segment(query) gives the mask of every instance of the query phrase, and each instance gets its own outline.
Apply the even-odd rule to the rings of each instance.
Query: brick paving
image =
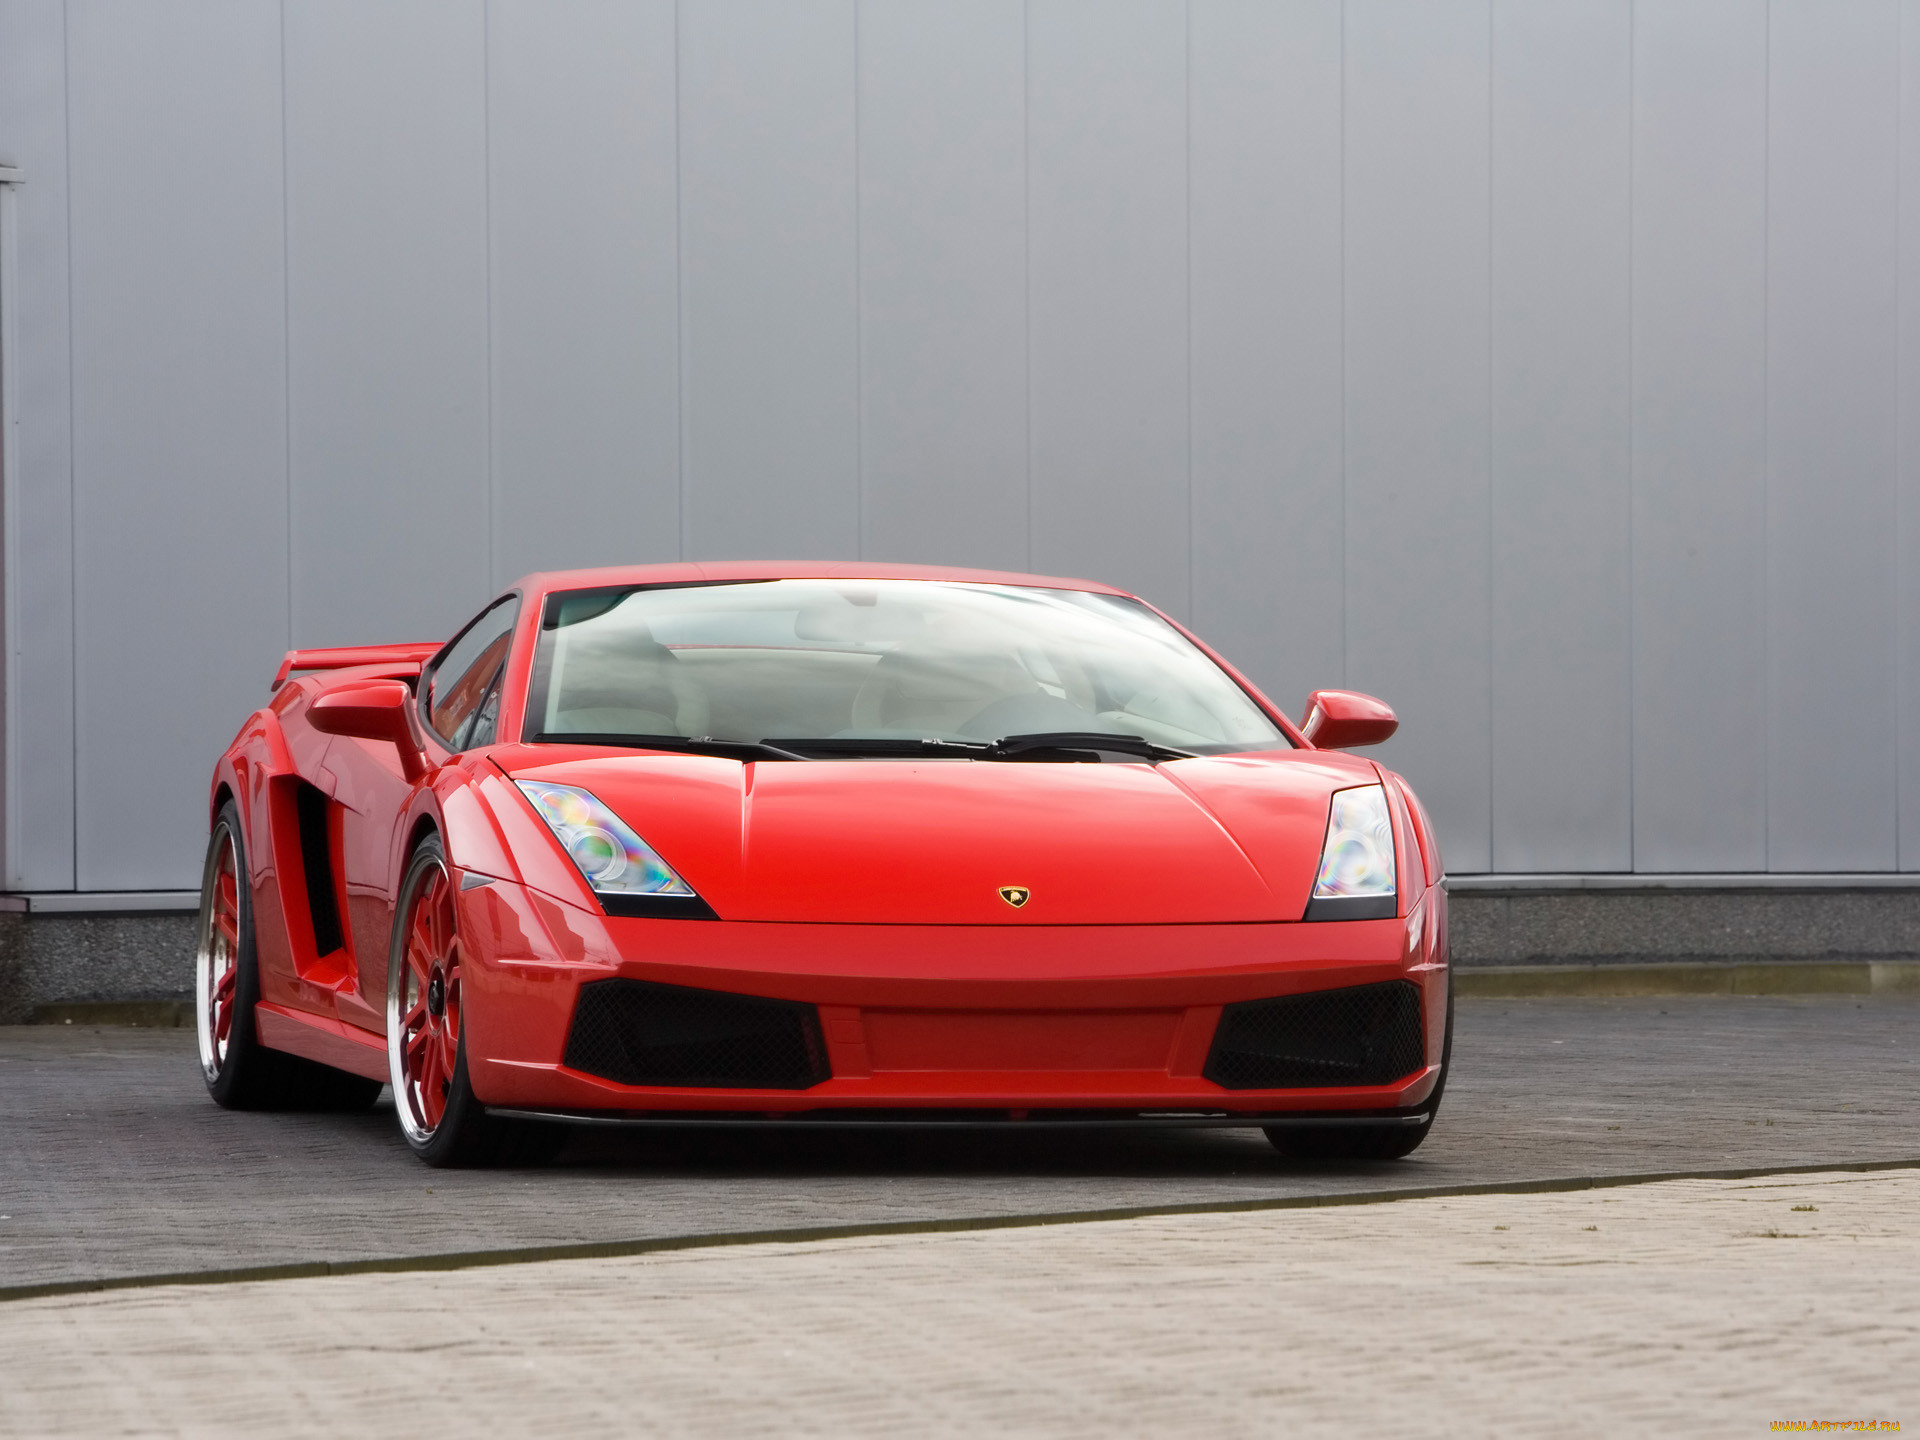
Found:
[[[745,1246],[491,1269],[137,1290],[0,1305],[0,1433],[26,1435],[387,1433],[728,1435],[1618,1435],[1759,1436],[1778,1419],[1920,1419],[1920,1171],[1890,1170],[1069,1224],[1041,1228]]]
[[[1392,1164],[1311,1165],[1282,1161],[1255,1131],[945,1136],[583,1134],[556,1166],[526,1171],[445,1173],[423,1169],[400,1144],[389,1112],[344,1116],[231,1114],[206,1100],[187,1033],[0,1026],[0,1286],[198,1269],[777,1228],[1171,1205],[1558,1177],[1920,1158],[1920,1004],[1910,998],[1463,1001],[1459,1008],[1455,1075],[1435,1134],[1411,1159]]]

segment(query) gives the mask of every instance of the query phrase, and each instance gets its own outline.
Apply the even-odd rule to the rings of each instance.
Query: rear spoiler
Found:
[[[397,676],[416,675],[424,663],[442,648],[444,641],[296,650],[287,651],[269,689],[277,691],[294,672],[321,671],[367,666],[387,667]]]

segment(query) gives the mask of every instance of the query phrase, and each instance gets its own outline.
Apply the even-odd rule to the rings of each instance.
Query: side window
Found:
[[[517,595],[498,601],[471,624],[430,668],[423,685],[422,706],[432,730],[456,752],[492,742],[497,724],[500,686],[519,606]]]

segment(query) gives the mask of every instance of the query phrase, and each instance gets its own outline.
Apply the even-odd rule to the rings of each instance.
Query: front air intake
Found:
[[[581,988],[563,1062],[569,1068],[626,1085],[802,1090],[831,1078],[816,1008],[810,1004],[620,979],[591,982]]]
[[[1386,1085],[1424,1068],[1425,1052],[1420,988],[1410,981],[1398,981],[1237,1003],[1224,1007],[1203,1075],[1225,1089],[1288,1089]]]

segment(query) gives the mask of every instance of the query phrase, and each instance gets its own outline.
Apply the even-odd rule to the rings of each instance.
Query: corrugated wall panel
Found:
[[[1043,574],[1098,575],[1182,616],[1189,604],[1186,162],[1186,9],[1165,0],[1034,0],[1029,15],[1029,158],[1032,444],[1031,565]]]
[[[488,408],[484,26],[481,7],[458,0],[287,0],[286,43],[287,240],[292,506],[292,634],[298,646],[444,637],[487,598],[489,588]]]
[[[1770,13],[1768,228],[1768,857],[1771,870],[1893,869],[1896,856],[1895,688],[1897,389],[1897,183],[1899,24],[1897,0],[1771,0]]]
[[[1492,184],[1492,867],[1506,872],[1621,871],[1632,869],[1629,420],[1630,0],[1571,0],[1548,8],[1527,0],[1494,0]]]
[[[7,591],[15,604],[19,645],[8,769],[16,828],[7,845],[5,885],[22,890],[71,889],[74,878],[74,804],[72,506],[65,7],[60,0],[5,0],[0,5],[0,155],[28,176],[16,195],[18,386],[18,463],[8,553],[16,568]]]
[[[1339,0],[1308,0],[1283,6],[1260,0],[1199,0],[1192,8],[1192,415],[1193,625],[1295,718],[1307,692],[1345,683],[1345,620],[1342,342],[1341,7]]]
[[[261,699],[287,632],[284,358],[278,11],[242,0],[195,0],[158,7],[131,0],[88,0],[70,5],[76,696],[77,885],[86,890],[195,884],[206,827],[205,780],[220,747]]]
[[[1696,4],[1639,6],[1635,18],[1633,381],[1634,393],[1634,868],[1645,871],[1765,870],[1767,748],[1764,620],[1767,45],[1765,0],[1700,0]]]
[[[1025,4],[1017,0],[869,0],[860,9],[859,53],[862,554],[877,557],[1020,570],[1027,561],[1027,485]]]
[[[1483,871],[1489,864],[1489,430],[1489,0],[1431,0],[1419,5],[1353,0],[1346,12],[1346,77],[1347,677],[1352,686],[1387,697],[1403,719],[1401,734],[1375,754],[1413,780],[1433,814],[1450,868]]]
[[[854,0],[716,0],[680,8],[680,60],[683,463],[687,489],[685,541],[689,558],[844,557],[858,546],[858,399]]]
[[[525,567],[679,554],[841,556],[1026,566],[1110,577],[1193,619],[1290,708],[1319,683],[1377,689],[1406,720],[1382,756],[1421,786],[1458,870],[1920,867],[1920,76],[1920,0],[1694,0],[1687,5],[1505,0],[984,0],[286,0],[283,38],[274,5],[0,0],[0,151],[29,172],[19,193],[23,415],[11,586],[21,608],[13,886],[192,884],[199,860],[201,775],[285,645],[443,634]]]
[[[488,9],[488,185],[493,517],[491,583],[498,587],[531,570],[674,559],[680,550],[675,6],[668,0],[493,0]]]

